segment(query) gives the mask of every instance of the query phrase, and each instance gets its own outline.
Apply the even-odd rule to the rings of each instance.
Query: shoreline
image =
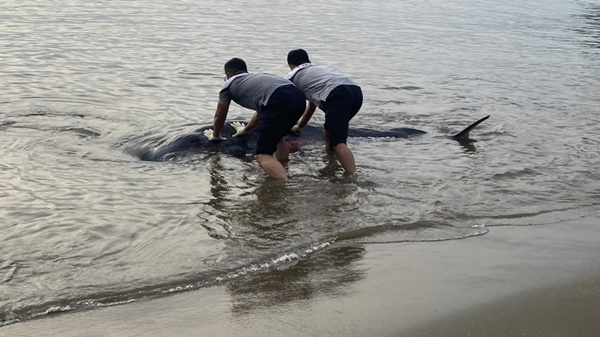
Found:
[[[0,335],[20,337],[47,335],[74,336],[225,336],[415,336],[570,336],[600,336],[600,262],[600,217],[596,214],[589,217],[549,225],[492,227],[486,235],[451,241],[365,245],[365,253],[351,267],[362,272],[363,277],[344,285],[342,291],[314,294],[278,301],[271,296],[265,306],[265,294],[260,292],[238,296],[226,286],[216,286],[129,304],[55,315],[0,327]],[[239,311],[240,303],[249,309]]]

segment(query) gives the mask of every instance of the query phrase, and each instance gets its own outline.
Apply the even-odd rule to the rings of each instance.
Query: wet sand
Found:
[[[544,289],[524,292],[489,304],[485,304],[456,313],[418,328],[405,335],[414,337],[441,336],[535,336],[553,337],[574,336],[600,336],[600,278],[596,277],[565,284],[550,286]]]
[[[265,298],[259,293],[238,298],[224,286],[216,286],[157,299],[105,308],[56,315],[0,328],[0,336],[318,336],[489,336],[561,336],[600,337],[600,213],[588,217],[553,225],[513,227],[494,227],[484,236],[453,241],[375,245],[365,245],[366,253],[351,267],[361,271],[363,277],[344,286],[343,291],[303,296],[278,303],[260,304]],[[244,310],[239,310],[239,301],[253,302]]]

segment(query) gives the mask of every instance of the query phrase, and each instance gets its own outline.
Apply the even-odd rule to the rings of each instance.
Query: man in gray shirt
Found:
[[[256,127],[257,139],[255,158],[260,166],[268,176],[283,180],[287,179],[287,174],[281,162],[289,160],[289,150],[283,136],[289,131],[305,110],[306,102],[304,95],[296,86],[284,78],[275,75],[254,73],[248,73],[246,64],[242,59],[234,58],[224,64],[225,77],[226,81],[219,93],[219,98],[214,119],[213,130],[206,130],[204,134],[213,141],[224,140],[220,135],[227,116],[231,100],[246,108],[255,110],[253,117],[247,125],[231,123],[237,130],[233,137],[240,136]]]
[[[339,72],[332,68],[320,65],[314,65],[310,62],[307,52],[302,49],[289,51],[287,61],[291,71],[287,76],[305,95],[309,103],[297,125],[291,129],[297,133],[308,123],[318,106],[325,114],[324,133],[327,153],[334,152],[347,175],[354,175],[356,171],[356,166],[353,154],[347,144],[349,122],[361,108],[363,100],[361,88],[354,83],[348,76]]]

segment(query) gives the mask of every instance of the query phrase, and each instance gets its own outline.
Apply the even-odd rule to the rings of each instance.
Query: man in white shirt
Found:
[[[347,76],[330,67],[319,65],[314,65],[310,62],[307,52],[301,48],[288,52],[287,61],[291,71],[286,77],[291,81],[303,92],[309,102],[297,125],[291,129],[298,134],[308,122],[318,106],[325,114],[324,133],[327,153],[334,152],[347,175],[354,175],[356,171],[355,160],[352,151],[347,147],[347,142],[349,122],[361,108],[363,100],[361,88]]]
[[[205,135],[210,139],[215,141],[222,140],[221,131],[226,119],[230,104],[232,100],[242,106],[256,111],[248,125],[239,124],[233,125],[238,132],[232,137],[240,136],[256,127],[257,139],[255,158],[267,176],[283,180],[287,179],[287,174],[281,162],[289,160],[289,149],[283,138],[301,116],[306,107],[306,101],[302,92],[293,84],[284,78],[275,75],[256,73],[248,73],[246,64],[242,59],[233,58],[224,65],[225,77],[226,81],[219,93],[219,98],[215,113],[213,130],[205,130]]]

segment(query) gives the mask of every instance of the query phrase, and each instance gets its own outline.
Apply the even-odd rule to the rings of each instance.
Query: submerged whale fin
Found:
[[[460,140],[468,138],[470,131],[471,131],[481,123],[486,120],[491,116],[489,115],[485,117],[484,117],[473,123],[466,128],[460,132],[450,137],[454,140],[460,141]]]

